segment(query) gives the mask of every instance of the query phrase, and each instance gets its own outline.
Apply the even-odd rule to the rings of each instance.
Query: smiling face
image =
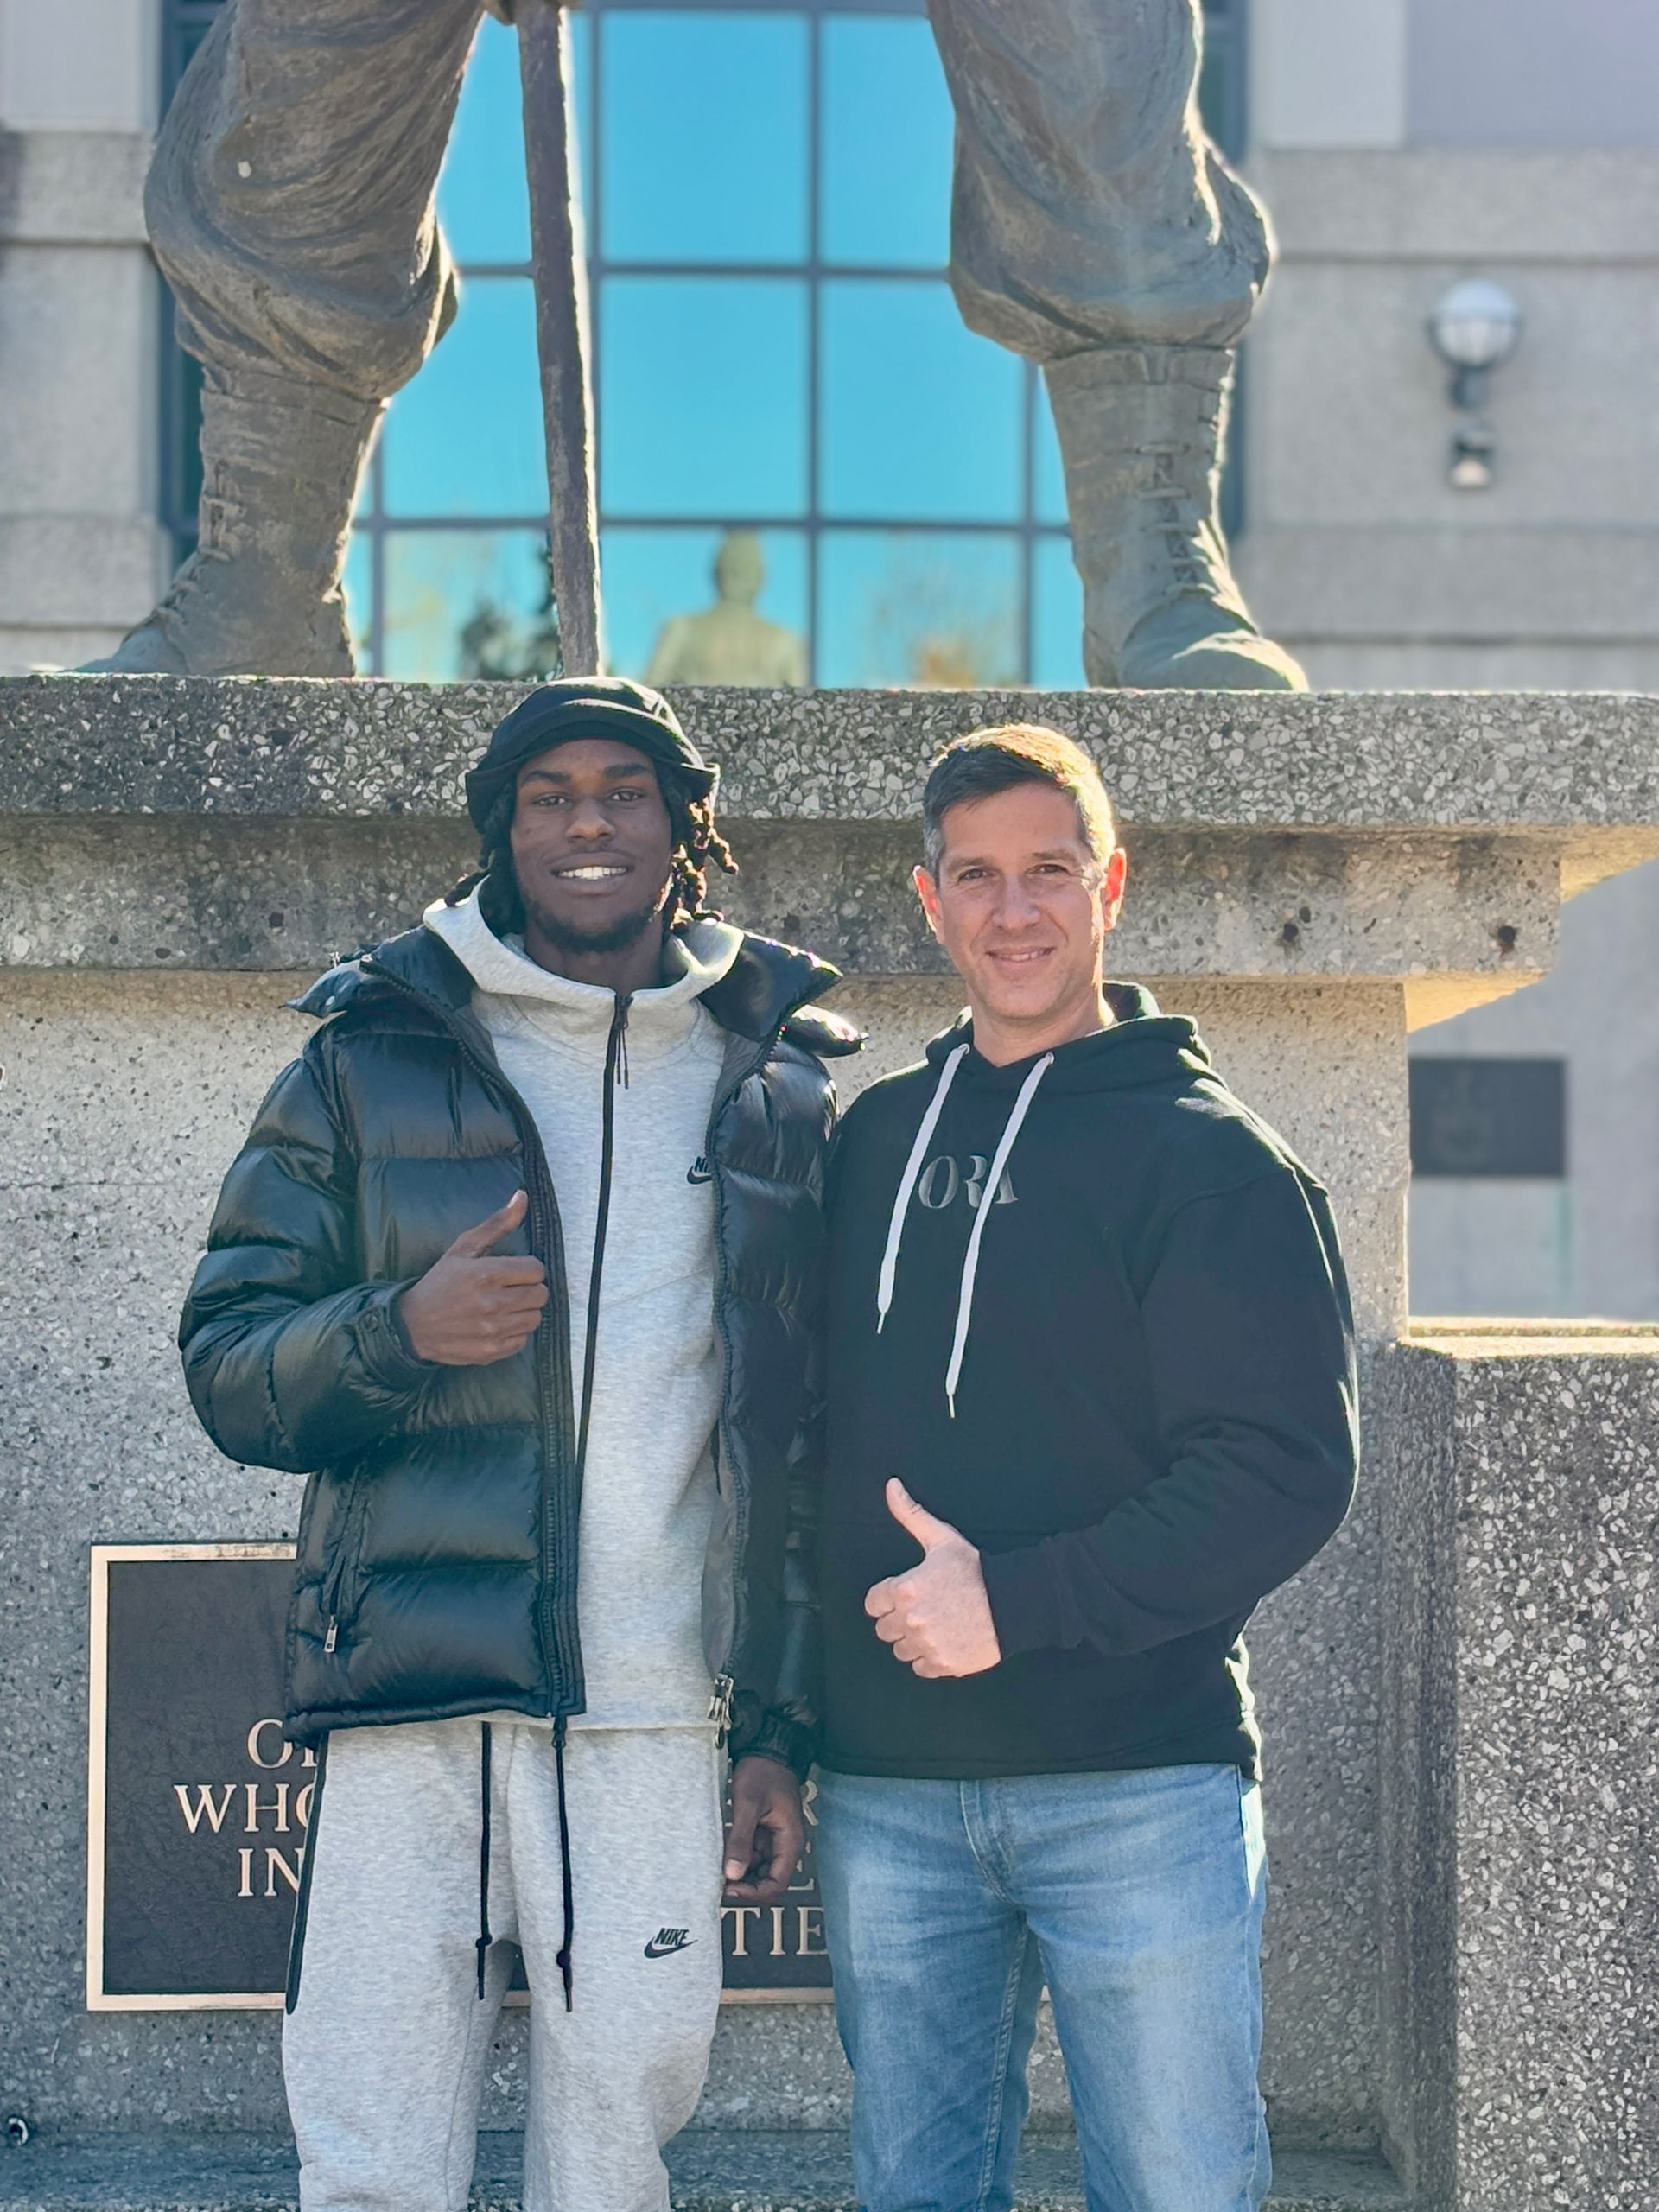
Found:
[[[616,953],[640,941],[663,912],[671,879],[674,833],[654,765],[635,747],[613,739],[571,740],[531,759],[518,772],[511,855],[526,913],[526,948],[539,959],[541,948],[579,957]]]
[[[1090,1033],[1104,1025],[1101,988],[1105,936],[1116,924],[1122,896],[1126,862],[1121,847],[1103,860],[1090,848],[1077,803],[1068,792],[1044,781],[1027,781],[946,809],[938,877],[918,867],[914,877],[928,921],[968,988],[978,1050],[1003,1064]]]

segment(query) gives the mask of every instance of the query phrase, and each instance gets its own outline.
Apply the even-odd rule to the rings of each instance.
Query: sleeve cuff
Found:
[[[1045,1544],[1040,1543],[1001,1554],[981,1556],[981,1569],[1002,1657],[1061,1644],[1060,1605]]]
[[[747,1732],[734,1726],[729,1748],[733,1764],[747,1757],[765,1757],[789,1767],[804,1782],[817,1756],[819,1732],[815,1726],[791,1719],[774,1709],[760,1715],[756,1724]]]
[[[358,1316],[354,1333],[365,1371],[376,1386],[391,1392],[413,1392],[435,1371],[438,1363],[423,1359],[411,1348],[397,1310],[397,1301],[408,1285],[399,1283],[379,1289]]]

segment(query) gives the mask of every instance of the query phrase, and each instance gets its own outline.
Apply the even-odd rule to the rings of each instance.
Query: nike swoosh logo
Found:
[[[712,1182],[713,1176],[706,1158],[701,1156],[687,1172],[686,1181],[693,1185]]]
[[[644,1947],[644,1955],[650,1960],[669,1955],[690,1947],[695,1939],[683,1939],[664,1943],[654,1939]]]

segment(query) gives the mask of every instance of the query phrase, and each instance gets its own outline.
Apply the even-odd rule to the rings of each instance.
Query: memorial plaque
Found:
[[[280,2005],[315,1773],[315,1753],[286,1744],[281,1732],[283,1645],[293,1567],[291,1543],[99,1546],[92,1548],[88,1798],[87,2005],[92,2011],[266,2007]],[[808,1802],[808,1847],[788,1896],[776,1907],[725,1906],[726,1998],[734,2001],[819,1999],[829,1995],[829,1967],[811,1856],[812,1813]],[[527,2001],[520,1974],[514,1997]]]

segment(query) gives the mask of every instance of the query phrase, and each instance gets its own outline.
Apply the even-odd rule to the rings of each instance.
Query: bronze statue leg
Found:
[[[1061,444],[1075,556],[1085,590],[1085,666],[1090,683],[1154,688],[1303,688],[1295,661],[1257,632],[1229,569],[1216,500],[1234,350],[1268,276],[1271,251],[1263,213],[1204,133],[1196,103],[1201,35],[1200,0],[930,0],[930,12],[958,117],[950,278],[966,322],[1044,366]]]
[[[200,543],[162,603],[101,667],[200,674],[352,674],[340,579],[354,491],[386,399],[417,370],[454,315],[456,280],[434,212],[435,189],[480,5],[464,0],[230,0],[187,73],[162,126],[146,192],[146,216],[156,257],[175,293],[180,340],[205,365]]]

